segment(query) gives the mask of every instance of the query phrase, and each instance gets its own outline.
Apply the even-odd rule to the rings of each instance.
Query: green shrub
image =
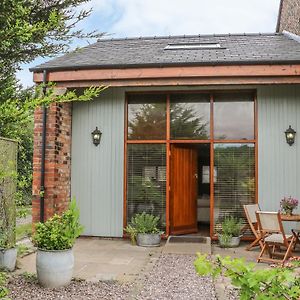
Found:
[[[288,267],[278,267],[256,270],[254,263],[245,263],[244,259],[232,259],[229,257],[222,258],[218,255],[214,261],[210,261],[206,255],[202,255],[198,253],[197,258],[194,263],[197,273],[202,276],[212,275],[214,277],[222,275],[230,278],[232,284],[240,289],[240,300],[282,300],[287,299],[292,300],[296,300],[300,298],[300,278],[294,272],[295,267],[299,266],[299,262],[295,262],[295,264]]]
[[[224,221],[222,223],[222,234],[229,236],[237,237],[241,234],[242,224],[242,220],[234,217],[232,216],[228,216],[230,217],[225,217]]]
[[[125,229],[124,227],[124,231],[130,235],[130,237],[132,245],[135,245],[136,243],[137,230],[133,226],[129,224]]]
[[[159,233],[162,232],[158,229],[159,217],[154,216],[150,214],[144,212],[140,214],[136,214],[136,215],[132,217],[130,225],[136,230],[136,233],[149,234]]]
[[[7,282],[7,276],[5,272],[0,272],[0,299],[3,299],[8,295],[9,291],[6,286]]]
[[[159,218],[145,212],[142,212],[144,213],[134,215],[131,219],[131,221],[124,230],[124,231],[130,235],[131,242],[134,246],[136,243],[136,237],[138,233],[145,234],[151,234],[162,233],[158,228]]]
[[[77,237],[82,233],[83,229],[82,225],[79,222],[79,211],[76,205],[75,200],[72,200],[69,205],[69,209],[61,215],[55,215],[44,223],[36,223],[36,231],[33,238],[33,242],[35,246],[43,250],[63,250],[72,248],[74,244]]]

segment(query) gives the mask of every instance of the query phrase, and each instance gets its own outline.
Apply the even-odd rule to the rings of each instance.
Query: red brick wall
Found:
[[[285,30],[293,33],[296,34],[300,35],[300,0],[282,0],[281,12],[280,17],[279,24],[278,22],[279,27],[277,28],[279,32],[281,32]]]
[[[69,102],[64,104],[53,104],[48,108],[47,121],[46,149],[45,166],[45,221],[55,213],[60,213],[67,208],[70,198],[71,160],[71,131],[72,107]],[[34,116],[35,125],[34,128],[34,146],[33,169],[33,202],[32,204],[33,222],[40,222],[40,189],[41,155],[42,133],[42,109],[36,109]]]

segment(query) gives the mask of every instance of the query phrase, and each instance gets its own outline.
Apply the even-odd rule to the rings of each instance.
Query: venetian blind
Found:
[[[214,227],[215,233],[221,229],[221,224],[226,216],[233,216],[243,219],[245,224],[247,224],[244,214],[243,205],[247,204],[251,204],[255,202],[255,151],[254,144],[214,144],[214,162],[216,170],[216,181],[214,184]]]
[[[165,213],[166,203],[166,148],[165,144],[128,144],[127,171],[127,223],[130,223],[131,218],[136,214],[144,212],[160,217],[160,229],[165,231],[166,227],[166,217]]]

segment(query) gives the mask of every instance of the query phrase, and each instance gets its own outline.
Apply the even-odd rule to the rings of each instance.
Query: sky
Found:
[[[91,31],[95,30],[106,33],[104,37],[109,38],[132,37],[147,36],[205,34],[222,33],[242,33],[275,32],[280,0],[92,0],[84,4],[79,7],[85,9],[93,8],[92,14],[78,25],[78,28],[83,28],[87,31]],[[29,72],[29,68],[51,59],[49,58],[38,58],[30,64],[22,65],[22,70],[17,73],[18,78],[25,88],[32,85],[32,73]],[[76,41],[73,45],[74,48],[87,45],[87,41]]]

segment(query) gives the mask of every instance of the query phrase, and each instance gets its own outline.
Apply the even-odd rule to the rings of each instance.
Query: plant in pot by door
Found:
[[[44,223],[37,223],[35,233],[33,237],[33,242],[38,249],[37,252],[36,265],[38,281],[43,286],[53,288],[64,286],[68,284],[72,279],[74,264],[73,246],[77,237],[82,233],[83,229],[79,222],[79,211],[74,200],[72,200],[67,211],[66,211],[61,215],[55,215]]]
[[[222,227],[221,233],[218,234],[218,236],[220,247],[238,247],[240,243],[241,233],[242,228],[243,224],[242,225],[242,220],[234,217],[232,216],[228,216],[230,217],[225,217],[225,218],[221,225]]]
[[[131,222],[125,229],[126,232],[130,234],[132,242],[135,238],[138,246],[149,247],[155,247],[160,246],[162,232],[158,229],[159,217],[154,216],[150,214],[143,212],[132,217]]]

